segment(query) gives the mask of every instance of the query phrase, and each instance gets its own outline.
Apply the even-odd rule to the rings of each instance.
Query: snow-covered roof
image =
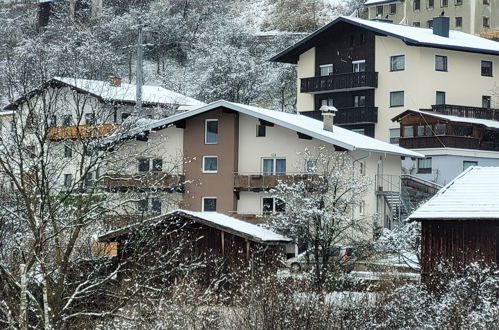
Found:
[[[114,86],[106,81],[91,80],[62,77],[55,77],[54,80],[74,87],[80,89],[97,96],[107,101],[114,101],[134,103],[136,102],[136,85],[132,84],[123,83],[119,86]],[[167,104],[190,105],[200,106],[205,104],[205,103],[184,95],[164,88],[159,86],[144,85],[142,88],[142,102],[146,104]]]
[[[152,218],[144,222],[144,221],[109,232],[99,237],[99,241],[108,241],[130,232],[132,228],[146,224],[155,225],[172,218],[181,217],[187,218],[199,223],[227,232],[258,242],[270,244],[275,243],[289,243],[293,240],[270,230],[220,213],[214,212],[197,212],[185,210],[176,210],[166,214]]]
[[[444,187],[432,198],[413,213],[409,218],[411,220],[458,220],[499,219],[499,167],[485,167],[473,166],[466,170]]]
[[[461,117],[450,115],[445,115],[434,112],[427,111],[413,110],[407,110],[392,119],[393,120],[397,120],[409,114],[419,114],[423,116],[427,116],[442,119],[447,121],[472,124],[481,125],[490,128],[495,129],[499,129],[499,121],[484,119],[475,118]]]
[[[403,0],[367,0],[365,3],[366,7],[368,5],[381,4],[395,2],[399,2]]]
[[[410,45],[439,48],[480,53],[495,55],[499,55],[499,43],[494,41],[458,31],[450,30],[448,38],[434,34],[432,29],[428,28],[416,27],[372,20],[367,20],[355,17],[345,16],[341,16],[280,53],[273,57],[270,61],[296,63],[300,54],[306,51],[314,46],[316,42],[321,42],[320,38],[315,38],[323,32],[342,22],[354,25],[380,34],[394,37],[402,40],[406,43]]]
[[[328,131],[323,129],[323,122],[303,115],[281,112],[220,100],[199,108],[168,117],[157,121],[149,125],[136,128],[128,133],[132,135],[166,126],[176,122],[217,108],[222,107],[264,120],[309,136],[328,143],[333,144],[351,151],[356,150],[390,154],[401,156],[405,156],[423,158],[422,154],[394,145],[336,126],[334,126],[333,132]]]

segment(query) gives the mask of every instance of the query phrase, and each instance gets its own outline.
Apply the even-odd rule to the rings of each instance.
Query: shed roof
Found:
[[[221,230],[256,242],[268,244],[276,244],[291,243],[292,239],[276,233],[268,229],[222,214],[215,212],[198,212],[183,210],[176,210],[169,213],[148,220],[147,223],[152,224],[157,224],[180,217],[189,219],[201,224]],[[113,231],[99,237],[99,241],[108,241],[114,238],[121,236],[130,232],[134,227],[139,226],[145,222],[141,222],[136,224]]]
[[[492,219],[499,220],[499,167],[484,167],[474,166],[467,169],[452,181],[441,189],[437,194],[413,213],[409,218],[411,220],[469,220]]]
[[[271,58],[271,61],[291,63],[297,63],[299,55],[307,51],[321,41],[322,34],[332,28],[337,24],[344,23],[363,28],[372,31],[381,35],[389,36],[400,39],[408,45],[417,46],[438,48],[479,53],[494,55],[499,55],[499,43],[494,41],[458,31],[450,30],[449,37],[444,37],[434,34],[432,29],[390,23],[347,16],[341,16],[311,34],[280,53]]]

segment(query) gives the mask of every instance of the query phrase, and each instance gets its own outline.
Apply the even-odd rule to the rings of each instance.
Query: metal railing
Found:
[[[420,109],[428,112],[435,112],[440,114],[457,116],[458,117],[473,118],[494,120],[499,121],[499,109],[478,107],[467,106],[446,104],[441,104],[437,105],[432,105],[432,109]]]

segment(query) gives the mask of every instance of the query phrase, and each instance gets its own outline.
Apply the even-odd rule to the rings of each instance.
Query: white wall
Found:
[[[314,110],[314,94],[302,93],[300,91],[300,79],[302,78],[315,77],[315,61],[316,51],[315,47],[314,47],[300,55],[297,65],[297,102],[296,107],[298,112],[305,111],[310,111]]]

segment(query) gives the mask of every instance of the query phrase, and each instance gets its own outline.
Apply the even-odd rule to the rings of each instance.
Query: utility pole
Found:
[[[142,97],[143,75],[143,36],[142,25],[138,25],[138,36],[137,53],[136,76],[136,112],[138,116],[142,116]]]
[[[21,286],[21,295],[20,300],[19,325],[19,329],[22,330],[26,330],[28,329],[27,322],[27,286],[26,269],[26,265],[24,264],[20,264]]]

